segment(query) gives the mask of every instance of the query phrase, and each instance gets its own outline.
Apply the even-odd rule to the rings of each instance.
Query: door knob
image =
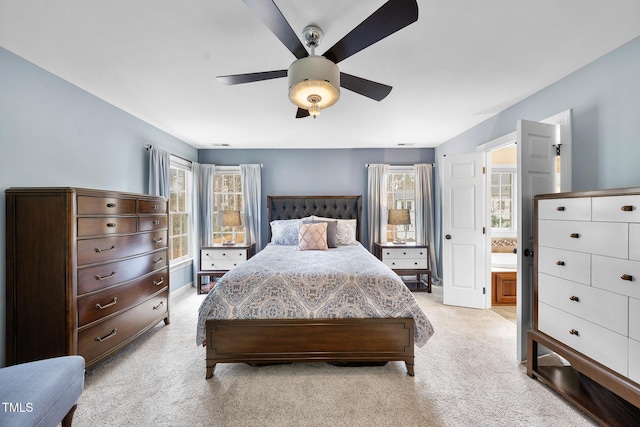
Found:
[[[534,252],[533,251],[528,249],[524,249],[523,254],[526,257],[532,257],[534,256]]]
[[[449,240],[453,237],[449,234],[448,234],[444,237],[448,240]]]

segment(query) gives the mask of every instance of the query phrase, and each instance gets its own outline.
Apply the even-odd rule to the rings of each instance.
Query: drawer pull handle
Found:
[[[95,279],[100,281],[115,277],[116,276],[116,272],[114,271],[110,274],[105,276],[95,275]]]
[[[102,306],[101,304],[97,303],[95,306],[95,308],[102,310],[111,306],[115,305],[117,302],[117,297],[114,297],[112,301],[106,305]]]
[[[579,302],[579,297],[575,296],[571,296],[569,299],[572,301]]]
[[[579,332],[577,330],[573,329],[572,329],[568,332],[571,334],[577,336],[579,336]]]
[[[163,301],[161,301],[158,305],[153,307],[153,310],[158,310],[159,308],[163,306]]]
[[[116,223],[107,223],[106,226],[112,228],[116,227]]]
[[[154,220],[153,223],[153,225],[160,225],[160,221],[158,220]]]
[[[556,265],[561,266],[565,266],[565,262],[563,261],[558,261],[557,260]]]
[[[95,340],[99,342],[102,342],[110,338],[111,338],[117,334],[117,329],[113,328],[112,332],[101,338],[102,337],[96,337]]]
[[[621,207],[621,210],[626,212],[630,212],[634,210],[634,206],[630,205],[625,205]]]
[[[95,252],[98,253],[108,252],[112,252],[116,250],[116,246],[114,245],[109,248],[105,249],[94,248]]]
[[[570,236],[572,238],[576,238],[576,239],[580,237],[580,234],[578,233],[571,233]]]
[[[162,279],[159,281],[155,281],[154,279],[153,284],[156,286],[162,285],[164,282],[164,278],[160,278]]]
[[[153,206],[154,211],[155,210],[156,210],[160,209],[159,205],[155,204]]]
[[[163,242],[163,238],[159,238],[155,239],[154,237],[153,242],[154,243],[161,243]]]
[[[163,259],[161,256],[160,258],[156,260],[155,259],[151,262],[154,264],[160,263]]]
[[[555,209],[558,211],[565,211],[565,207],[563,206],[559,206]]]
[[[107,206],[109,208],[115,208],[116,206],[116,204],[114,203],[107,203],[106,207]]]
[[[631,275],[625,274],[624,273],[621,277],[622,280],[629,281],[633,281],[633,276]]]

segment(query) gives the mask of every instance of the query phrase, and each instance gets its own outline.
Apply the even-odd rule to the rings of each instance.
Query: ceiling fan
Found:
[[[288,77],[289,83],[289,98],[298,108],[295,118],[302,118],[311,115],[315,118],[321,110],[334,104],[339,98],[341,87],[378,101],[384,99],[390,92],[393,87],[341,72],[336,64],[416,21],[418,17],[417,0],[389,0],[328,50],[321,56],[314,54],[323,35],[321,29],[316,26],[307,26],[302,33],[306,45],[311,49],[309,54],[273,0],[242,0],[255,13],[260,16],[264,23],[293,54],[297,58],[287,70],[278,70],[216,77],[221,83],[232,85]]]

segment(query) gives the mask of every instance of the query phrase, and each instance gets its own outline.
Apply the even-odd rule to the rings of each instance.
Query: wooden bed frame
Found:
[[[389,319],[370,318],[366,319],[334,319],[218,320],[206,320],[206,379],[212,378],[217,363],[243,363],[258,364],[308,362],[373,362],[404,361],[409,375],[414,376],[414,320],[410,318],[395,318]],[[356,237],[360,240],[362,196],[267,196],[268,223],[274,220],[295,219],[313,215],[330,218],[357,219]]]

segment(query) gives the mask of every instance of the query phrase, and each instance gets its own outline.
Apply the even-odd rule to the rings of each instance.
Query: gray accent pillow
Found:
[[[337,226],[338,224],[336,220],[307,220],[302,223],[327,223],[327,244],[329,248],[337,248]]]

